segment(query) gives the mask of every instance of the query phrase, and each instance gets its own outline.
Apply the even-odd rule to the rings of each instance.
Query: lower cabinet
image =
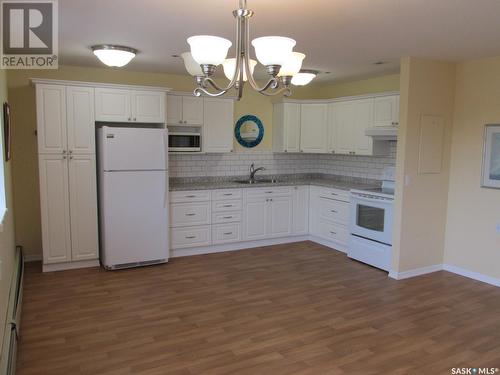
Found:
[[[294,235],[307,235],[309,232],[309,193],[310,189],[309,186],[297,186],[293,188],[293,204],[292,227],[292,231]]]
[[[95,154],[84,155],[39,154],[39,165],[42,225],[43,264],[61,263],[75,261],[94,260],[98,258],[97,196]]]

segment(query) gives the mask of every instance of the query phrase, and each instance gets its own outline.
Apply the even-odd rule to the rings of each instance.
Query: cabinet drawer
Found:
[[[235,212],[213,213],[212,216],[212,224],[219,224],[226,223],[241,222],[242,215],[241,211],[235,211]]]
[[[242,195],[242,190],[240,189],[225,189],[221,190],[216,190],[212,191],[212,200],[220,200],[237,199],[241,199]]]
[[[207,226],[188,227],[182,228],[175,228],[171,229],[171,244],[173,249],[186,248],[190,247],[205,246],[209,246],[211,243],[211,226],[207,225]]]
[[[339,200],[348,203],[350,200],[350,195],[349,191],[339,190],[340,189],[322,188],[318,188],[317,192],[318,192],[319,197],[323,198]]]
[[[219,244],[232,242],[236,242],[241,240],[241,224],[238,223],[234,224],[220,224],[212,226],[212,236],[213,244]]]
[[[246,189],[246,198],[263,197],[263,196],[267,197],[287,195],[291,195],[291,191],[292,191],[290,187],[270,187],[266,188],[250,188]]]
[[[223,212],[228,211],[241,210],[242,208],[242,201],[240,200],[228,200],[226,201],[216,201],[212,202],[212,211],[215,212]]]
[[[319,203],[319,214],[321,219],[347,225],[349,221],[349,204],[347,203],[335,200],[320,198]]]
[[[171,217],[171,227],[175,227],[188,226],[210,224],[210,202],[201,202],[199,203],[182,203],[172,204],[170,209]]]
[[[210,191],[205,191],[199,190],[201,191],[176,191],[170,192],[170,202],[172,203],[193,202],[210,201]]]
[[[347,227],[339,224],[330,223],[326,221],[320,220],[319,223],[319,235],[324,238],[328,240],[335,241],[341,244],[346,245],[348,244],[349,234]]]

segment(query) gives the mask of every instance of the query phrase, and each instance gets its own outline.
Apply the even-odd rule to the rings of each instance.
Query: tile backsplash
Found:
[[[170,154],[169,169],[170,177],[238,176],[247,175],[251,162],[257,167],[263,166],[267,169],[258,174],[266,175],[308,173],[317,173],[339,175],[371,179],[394,179],[394,173],[396,149],[396,142],[391,142],[391,153],[387,156],[361,156],[326,154],[314,154],[274,153],[270,151],[249,151],[220,154],[195,154],[191,155],[181,154]]]

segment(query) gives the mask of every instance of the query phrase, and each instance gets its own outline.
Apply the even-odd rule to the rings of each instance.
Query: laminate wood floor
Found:
[[[91,375],[246,374],[451,374],[451,367],[500,367],[500,289],[446,272],[441,272],[402,281],[391,280],[384,272],[350,260],[345,255],[310,242],[302,242],[241,251],[172,259],[169,264],[144,268],[110,272],[98,268],[41,274],[39,264],[29,264],[26,271],[22,327],[18,361],[18,375],[66,375],[87,374]]]

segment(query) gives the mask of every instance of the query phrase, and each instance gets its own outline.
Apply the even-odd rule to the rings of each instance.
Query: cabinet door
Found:
[[[285,103],[283,116],[284,120],[284,151],[289,152],[300,152],[300,131],[301,119],[300,115],[301,111],[300,104],[292,103]]]
[[[172,125],[180,125],[183,123],[182,114],[182,96],[171,95],[167,95],[167,124]]]
[[[357,155],[373,155],[373,138],[365,135],[366,129],[373,126],[373,99],[367,99],[365,100],[357,100],[355,107],[355,148],[354,150]]]
[[[233,149],[233,100],[229,99],[218,99],[204,98],[204,114],[203,137],[203,142],[204,146],[203,151],[216,153],[231,152]]]
[[[301,104],[301,130],[300,137],[301,151],[311,153],[325,153],[327,150],[327,110],[328,108],[327,104]]]
[[[69,158],[69,188],[70,210],[72,261],[98,259],[98,235],[97,202],[96,175],[96,166],[95,155],[71,155]]]
[[[95,101],[96,121],[123,122],[127,122],[132,121],[131,114],[131,108],[130,91],[128,90],[103,88],[95,88]]]
[[[68,86],[66,90],[67,116],[67,128],[68,150],[74,154],[90,154],[95,153],[95,134],[94,101],[94,89],[89,87],[80,87]]]
[[[304,235],[308,234],[309,228],[309,186],[298,186],[293,189],[293,208],[292,233],[295,235]]]
[[[328,136],[328,140],[327,151],[334,154],[337,150],[337,114],[336,112],[337,104],[333,103],[328,105],[328,128],[327,132]]]
[[[292,234],[292,218],[293,204],[291,195],[286,197],[274,197],[270,199],[269,206],[270,206],[268,220],[269,232],[269,236],[274,237],[279,237],[288,236]]]
[[[192,96],[183,96],[182,99],[182,119],[184,124],[191,125],[203,125],[204,121],[204,102],[203,98],[196,97]]]
[[[258,240],[268,238],[267,222],[268,212],[268,202],[266,198],[254,198],[252,199],[248,199],[245,204],[244,215],[244,240]]]
[[[39,155],[40,193],[42,232],[43,258],[44,264],[64,262],[71,261],[70,214],[69,209],[68,176],[68,166],[67,157],[62,155],[50,154],[44,155]]]
[[[336,153],[345,154],[351,154],[354,152],[355,144],[355,129],[356,107],[354,102],[347,102],[343,103],[335,103],[335,122],[337,139],[336,140]]]
[[[134,122],[145,123],[165,123],[165,93],[161,92],[132,90],[131,94],[132,106],[132,118]]]
[[[395,126],[399,124],[399,95],[394,95],[390,96],[378,97],[374,99],[373,116],[373,126]]]
[[[67,150],[66,115],[66,102],[65,87],[58,85],[36,85],[37,122],[38,153],[48,153],[61,154]]]

